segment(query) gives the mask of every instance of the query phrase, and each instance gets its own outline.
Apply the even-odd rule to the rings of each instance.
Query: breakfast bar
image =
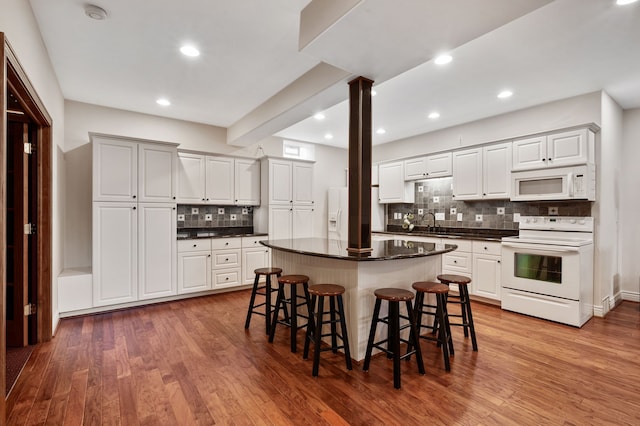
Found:
[[[451,244],[438,244],[423,242],[398,240],[372,241],[372,251],[366,256],[355,256],[347,253],[347,242],[320,238],[302,238],[298,239],[267,240],[260,243],[272,249],[272,265],[283,269],[286,274],[303,274],[310,277],[309,284],[333,283],[345,287],[344,301],[351,355],[357,362],[364,359],[375,299],[374,292],[377,288],[387,287],[411,289],[411,284],[416,281],[435,280],[441,269],[441,254],[455,250],[458,246]],[[387,330],[379,329],[378,333],[381,337]]]

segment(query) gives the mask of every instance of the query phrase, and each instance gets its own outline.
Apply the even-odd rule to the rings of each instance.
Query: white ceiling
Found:
[[[385,127],[385,135],[374,134],[374,145],[558,99],[604,89],[625,109],[640,106],[640,3],[617,7],[614,0],[413,0],[341,0],[351,6],[339,16],[315,13],[301,25],[325,23],[317,35],[299,49],[299,30],[303,8],[341,2],[298,0],[92,0],[110,14],[103,22],[85,17],[83,0],[30,0],[65,98],[105,106],[232,128],[229,134],[261,135],[258,126],[284,138],[346,147],[348,123],[347,80],[359,74],[375,80],[373,104],[374,128]],[[325,62],[349,76],[326,84],[326,94],[302,103],[299,98],[281,96]],[[185,58],[177,50],[184,41],[197,45],[203,54],[197,58]],[[442,50],[453,55],[452,63],[437,67],[431,59]],[[508,88],[515,93],[510,99],[496,99],[498,91]],[[173,105],[164,108],[154,103],[158,97],[169,97]],[[271,115],[260,109],[276,104],[281,108]],[[302,119],[321,110],[325,120]],[[435,121],[425,117],[434,110],[442,115]],[[325,133],[333,133],[333,140],[324,139]],[[282,98],[290,101],[284,108]]]

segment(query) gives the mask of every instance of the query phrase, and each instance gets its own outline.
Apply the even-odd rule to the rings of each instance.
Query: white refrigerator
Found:
[[[328,189],[328,238],[331,240],[337,240],[348,241],[348,188],[344,187],[334,187]],[[371,232],[384,231],[384,206],[378,202],[377,188],[372,188],[371,211]]]

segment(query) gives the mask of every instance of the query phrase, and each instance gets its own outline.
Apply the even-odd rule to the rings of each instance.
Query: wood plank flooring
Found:
[[[37,346],[8,400],[8,425],[237,425],[347,425],[490,424],[523,425],[554,424],[640,425],[640,303],[624,302],[603,319],[595,318],[579,329],[504,311],[495,306],[473,303],[479,349],[475,354],[459,328],[454,329],[455,354],[451,372],[445,372],[440,351],[431,342],[422,342],[427,375],[419,375],[414,361],[402,362],[402,389],[393,389],[391,361],[382,356],[375,357],[367,374],[356,364],[351,372],[345,369],[343,355],[322,352],[319,378],[311,377],[311,361],[289,352],[288,331],[280,329],[273,344],[268,344],[262,317],[254,316],[248,333],[243,327],[250,292],[242,291],[115,312],[63,320],[53,341]],[[302,349],[303,331],[299,332],[298,345]]]

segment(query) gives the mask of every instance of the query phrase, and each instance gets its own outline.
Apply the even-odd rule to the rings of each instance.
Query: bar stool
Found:
[[[461,319],[461,323],[450,323],[451,326],[459,326],[463,328],[465,337],[471,336],[473,351],[477,351],[478,350],[476,337],[468,289],[468,285],[471,281],[471,279],[465,276],[449,274],[437,275],[437,279],[444,284],[448,285],[457,283],[459,291],[459,296],[449,296],[447,299],[448,303],[453,303],[460,304],[461,308],[461,314],[453,314],[449,313],[449,318],[456,317]]]
[[[268,341],[273,343],[277,324],[280,323],[290,327],[291,347],[291,352],[296,352],[296,336],[299,329],[305,327],[313,327],[313,323],[310,319],[309,309],[310,301],[308,286],[309,277],[304,275],[284,275],[277,278],[279,286],[276,301],[276,305],[272,321],[270,333]],[[307,316],[302,315],[297,312],[299,306],[306,306],[307,312]],[[298,315],[307,319],[307,323],[303,325],[298,325]],[[277,319],[281,308],[285,311],[285,319],[281,320]],[[286,284],[290,287],[289,298],[286,297],[284,289]],[[301,284],[303,288],[303,295],[298,294],[297,288]],[[286,317],[287,305],[291,308],[289,318]],[[301,303],[299,299],[303,299]]]
[[[245,324],[245,329],[249,328],[252,315],[254,313],[265,317],[266,329],[266,334],[269,334],[271,327],[271,315],[273,311],[273,305],[271,301],[271,292],[277,292],[277,288],[272,288],[271,281],[271,276],[274,275],[279,278],[282,273],[282,268],[259,268],[254,270],[255,276]],[[265,297],[265,299],[263,303],[256,304],[256,295],[261,295]],[[261,276],[265,276],[265,286],[259,286],[259,281]],[[256,309],[265,306],[265,310],[264,314]],[[284,316],[288,317],[288,313]]]
[[[428,340],[436,341],[439,347],[442,347],[445,366],[446,371],[450,371],[450,363],[449,356],[454,354],[454,350],[450,332],[450,327],[447,310],[447,296],[450,288],[445,284],[432,282],[414,282],[411,287],[416,291],[416,300],[414,309],[419,337]],[[432,305],[425,303],[425,294],[434,294],[436,297],[436,305]],[[434,317],[433,325],[422,324],[422,315],[428,315]],[[428,335],[424,336],[420,334],[421,328],[427,328],[433,332]],[[435,338],[432,334],[436,334]],[[411,342],[409,346],[411,349]]]
[[[374,291],[376,299],[363,368],[364,372],[368,371],[373,347],[385,352],[388,358],[393,358],[393,366],[394,388],[399,389],[401,384],[400,375],[400,360],[407,358],[416,353],[419,374],[425,374],[413,309],[411,301],[414,297],[413,291],[395,288],[381,288]],[[374,342],[375,335],[378,321],[387,324],[388,328],[387,338],[378,342]],[[383,318],[379,317],[382,300],[388,301],[388,316]],[[404,356],[400,354],[400,342],[412,344],[414,350],[408,350]],[[409,340],[401,339],[400,332],[405,328],[410,328]],[[406,302],[407,316],[400,315],[400,302]],[[407,324],[400,326],[400,318],[408,320]],[[382,345],[386,343],[386,348]]]
[[[347,370],[352,370],[352,364],[349,347],[348,337],[345,319],[342,294],[346,291],[343,286],[332,284],[318,284],[309,286],[308,290],[311,296],[310,313],[310,317],[313,324],[313,329],[307,326],[303,358],[307,360],[311,340],[314,344],[313,365],[312,374],[314,377],[318,376],[318,372],[320,359],[320,352],[330,350],[337,354],[338,349],[344,349]],[[321,338],[331,336],[331,347],[325,348],[321,348]],[[329,311],[325,312],[324,307],[324,298],[329,297]],[[326,334],[321,333],[325,324],[330,324],[330,333]],[[337,323],[340,323],[341,331],[337,333]],[[342,344],[338,345],[337,338],[340,338]],[[329,315],[329,320],[324,319],[326,315]],[[316,311],[316,300],[318,306]]]

